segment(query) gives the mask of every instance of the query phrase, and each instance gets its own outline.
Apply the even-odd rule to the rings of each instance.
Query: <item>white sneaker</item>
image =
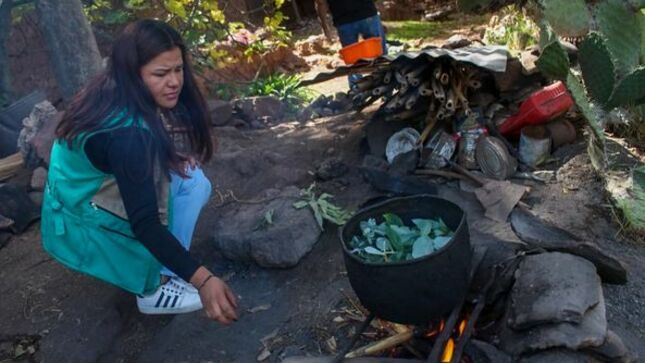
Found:
[[[196,289],[182,280],[176,278],[172,278],[162,285],[152,294],[145,296],[137,296],[137,304],[140,312],[144,314],[175,314],[192,312],[203,308],[202,303]]]

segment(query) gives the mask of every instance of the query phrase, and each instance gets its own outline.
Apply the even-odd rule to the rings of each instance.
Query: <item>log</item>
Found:
[[[12,155],[2,159],[0,159],[0,182],[8,179],[15,175],[23,166],[24,163],[22,154],[19,152]]]
[[[377,342],[372,343],[368,345],[357,349],[349,353],[344,357],[348,358],[355,358],[367,355],[375,354],[396,346],[408,341],[414,337],[414,332],[411,330],[405,331],[389,337]]]

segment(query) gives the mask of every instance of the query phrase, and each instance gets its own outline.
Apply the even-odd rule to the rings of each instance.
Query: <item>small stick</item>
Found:
[[[370,312],[367,318],[363,322],[352,338],[350,342],[347,347],[346,347],[334,357],[332,363],[341,363],[344,359],[346,355],[356,343],[362,334],[367,328],[375,317],[375,314]]]
[[[389,337],[382,340],[357,349],[345,355],[345,358],[354,358],[377,353],[382,351],[396,346],[408,341],[414,337],[414,330],[409,330]]]
[[[426,176],[438,176],[452,179],[456,179],[469,180],[468,178],[458,173],[443,170],[423,169],[417,169],[414,173],[415,175]]]

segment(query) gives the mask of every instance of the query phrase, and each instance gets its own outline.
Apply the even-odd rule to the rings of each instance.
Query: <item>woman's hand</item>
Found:
[[[201,166],[200,162],[193,156],[191,155],[187,155],[182,153],[178,153],[181,158],[184,159],[184,172],[188,172],[189,168],[193,170]]]
[[[225,282],[216,276],[208,277],[212,275],[206,268],[202,266],[197,271],[191,279],[191,283],[199,289],[199,294],[205,311],[208,317],[223,324],[227,325],[237,320],[237,298]]]

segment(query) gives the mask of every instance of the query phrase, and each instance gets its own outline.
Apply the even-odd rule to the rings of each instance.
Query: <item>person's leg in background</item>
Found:
[[[359,39],[360,29],[360,21],[340,25],[336,27],[339,38],[342,46],[345,47],[352,44],[356,43]],[[361,78],[361,74],[349,74],[348,78],[350,89],[357,80]]]
[[[384,29],[378,14],[373,16],[362,20],[358,23],[359,33],[364,39],[375,37],[380,37],[383,51],[383,55],[387,55],[387,48]]]
[[[170,231],[180,242],[185,249],[189,250],[196,224],[202,208],[208,202],[211,192],[211,184],[204,174],[200,167],[186,171],[189,178],[185,179],[171,172],[172,219],[170,227]],[[170,277],[177,277],[174,273],[164,266],[161,271],[162,275]]]

